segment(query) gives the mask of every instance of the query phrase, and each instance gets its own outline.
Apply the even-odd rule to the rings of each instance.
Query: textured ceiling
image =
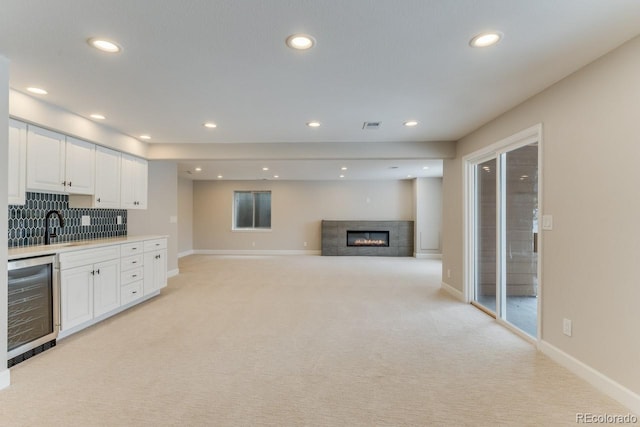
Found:
[[[566,0],[269,0],[109,0],[3,0],[0,16],[0,53],[11,61],[11,87],[21,92],[30,85],[46,87],[50,94],[42,99],[83,116],[99,111],[108,117],[104,124],[133,137],[150,133],[153,143],[231,143],[252,142],[325,143],[423,141],[454,141],[640,33],[640,0]],[[489,28],[501,31],[506,35],[498,45],[484,49],[469,48],[470,37]],[[284,46],[287,35],[300,32],[312,34],[318,42],[312,50],[299,53]],[[112,38],[124,47],[121,54],[107,55],[89,47],[85,41],[94,35]],[[364,121],[381,121],[380,130],[362,130]],[[408,118],[420,121],[413,129],[401,125]],[[318,119],[323,126],[313,130],[304,123]],[[207,120],[219,125],[212,131],[201,126]]]

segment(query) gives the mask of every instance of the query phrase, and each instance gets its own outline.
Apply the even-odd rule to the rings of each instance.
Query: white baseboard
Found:
[[[10,369],[6,369],[0,372],[0,390],[6,388],[10,386]]]
[[[318,250],[194,250],[194,254],[209,255],[320,255],[322,251]]]
[[[543,353],[559,364],[591,384],[601,392],[616,400],[627,407],[636,414],[640,414],[640,395],[627,388],[563,351],[541,339],[538,344],[538,349]]]
[[[418,259],[436,259],[441,260],[442,258],[442,254],[436,253],[420,253],[414,252],[414,257]]]
[[[441,282],[441,288],[447,292],[460,301],[465,302],[464,296],[462,292],[448,284],[444,282]]]
[[[175,269],[173,270],[169,270],[167,273],[167,278],[170,278],[179,275],[179,269]]]
[[[189,250],[178,253],[178,258],[181,258],[186,256],[193,255],[195,253],[193,249],[192,249],[190,250]]]

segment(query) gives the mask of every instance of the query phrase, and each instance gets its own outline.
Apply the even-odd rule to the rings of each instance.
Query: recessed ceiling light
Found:
[[[346,176],[342,174],[338,177],[343,178]]]
[[[91,38],[86,41],[92,46],[101,51],[109,53],[118,53],[122,50],[120,46],[114,42],[109,40],[98,38]]]
[[[218,126],[215,123],[207,122],[208,123],[204,123],[203,126],[207,128],[215,128]]]
[[[218,179],[222,179],[223,177],[223,175],[218,175],[217,177]]]
[[[310,121],[312,122],[307,122],[307,126],[312,127],[318,127],[320,126],[320,122],[316,121]]]
[[[430,168],[428,166],[424,166],[423,169],[423,170],[427,170]]]
[[[267,171],[270,169],[267,167],[263,167],[262,169],[263,171]]]
[[[35,94],[42,95],[47,95],[48,93],[47,91],[41,88],[35,87],[28,87],[27,90],[28,91]]]
[[[487,47],[495,44],[499,42],[503,36],[503,34],[495,31],[480,33],[472,38],[469,43],[471,47]]]
[[[345,166],[344,166],[340,168],[342,169],[340,170],[344,170],[342,171],[349,169]]]
[[[407,175],[407,178],[411,178],[411,175]]]
[[[274,175],[273,178],[277,178],[275,179],[279,178],[279,175]]]
[[[90,117],[97,120],[104,120],[107,118],[104,115],[100,114],[91,114]]]
[[[404,126],[411,127],[417,126],[418,122],[414,120],[411,120],[409,121],[404,122]]]
[[[315,39],[309,35],[303,34],[294,34],[287,37],[286,42],[287,46],[293,49],[300,50],[305,50],[309,49],[315,45]]]
[[[195,167],[194,171],[195,170],[197,172],[201,172],[202,170],[202,168],[200,167]]]
[[[145,140],[150,140],[151,138],[151,136],[149,135],[140,135],[140,137],[138,138]]]

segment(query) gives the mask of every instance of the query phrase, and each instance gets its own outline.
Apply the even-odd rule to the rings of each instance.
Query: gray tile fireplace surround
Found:
[[[413,256],[414,246],[414,221],[358,221],[322,220],[322,248],[321,255],[326,256],[387,256],[408,257]],[[347,231],[389,231],[389,246],[347,246]]]

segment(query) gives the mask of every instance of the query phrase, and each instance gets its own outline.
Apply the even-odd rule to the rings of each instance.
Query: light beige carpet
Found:
[[[264,257],[189,256],[180,262],[181,275],[172,279],[161,296],[59,342],[57,347],[11,369],[12,386],[0,392],[0,425],[5,426],[365,426],[512,426],[575,425],[576,412],[625,414],[629,411],[554,363],[474,307],[456,301],[440,290],[440,262],[405,258],[327,257],[310,256]]]

